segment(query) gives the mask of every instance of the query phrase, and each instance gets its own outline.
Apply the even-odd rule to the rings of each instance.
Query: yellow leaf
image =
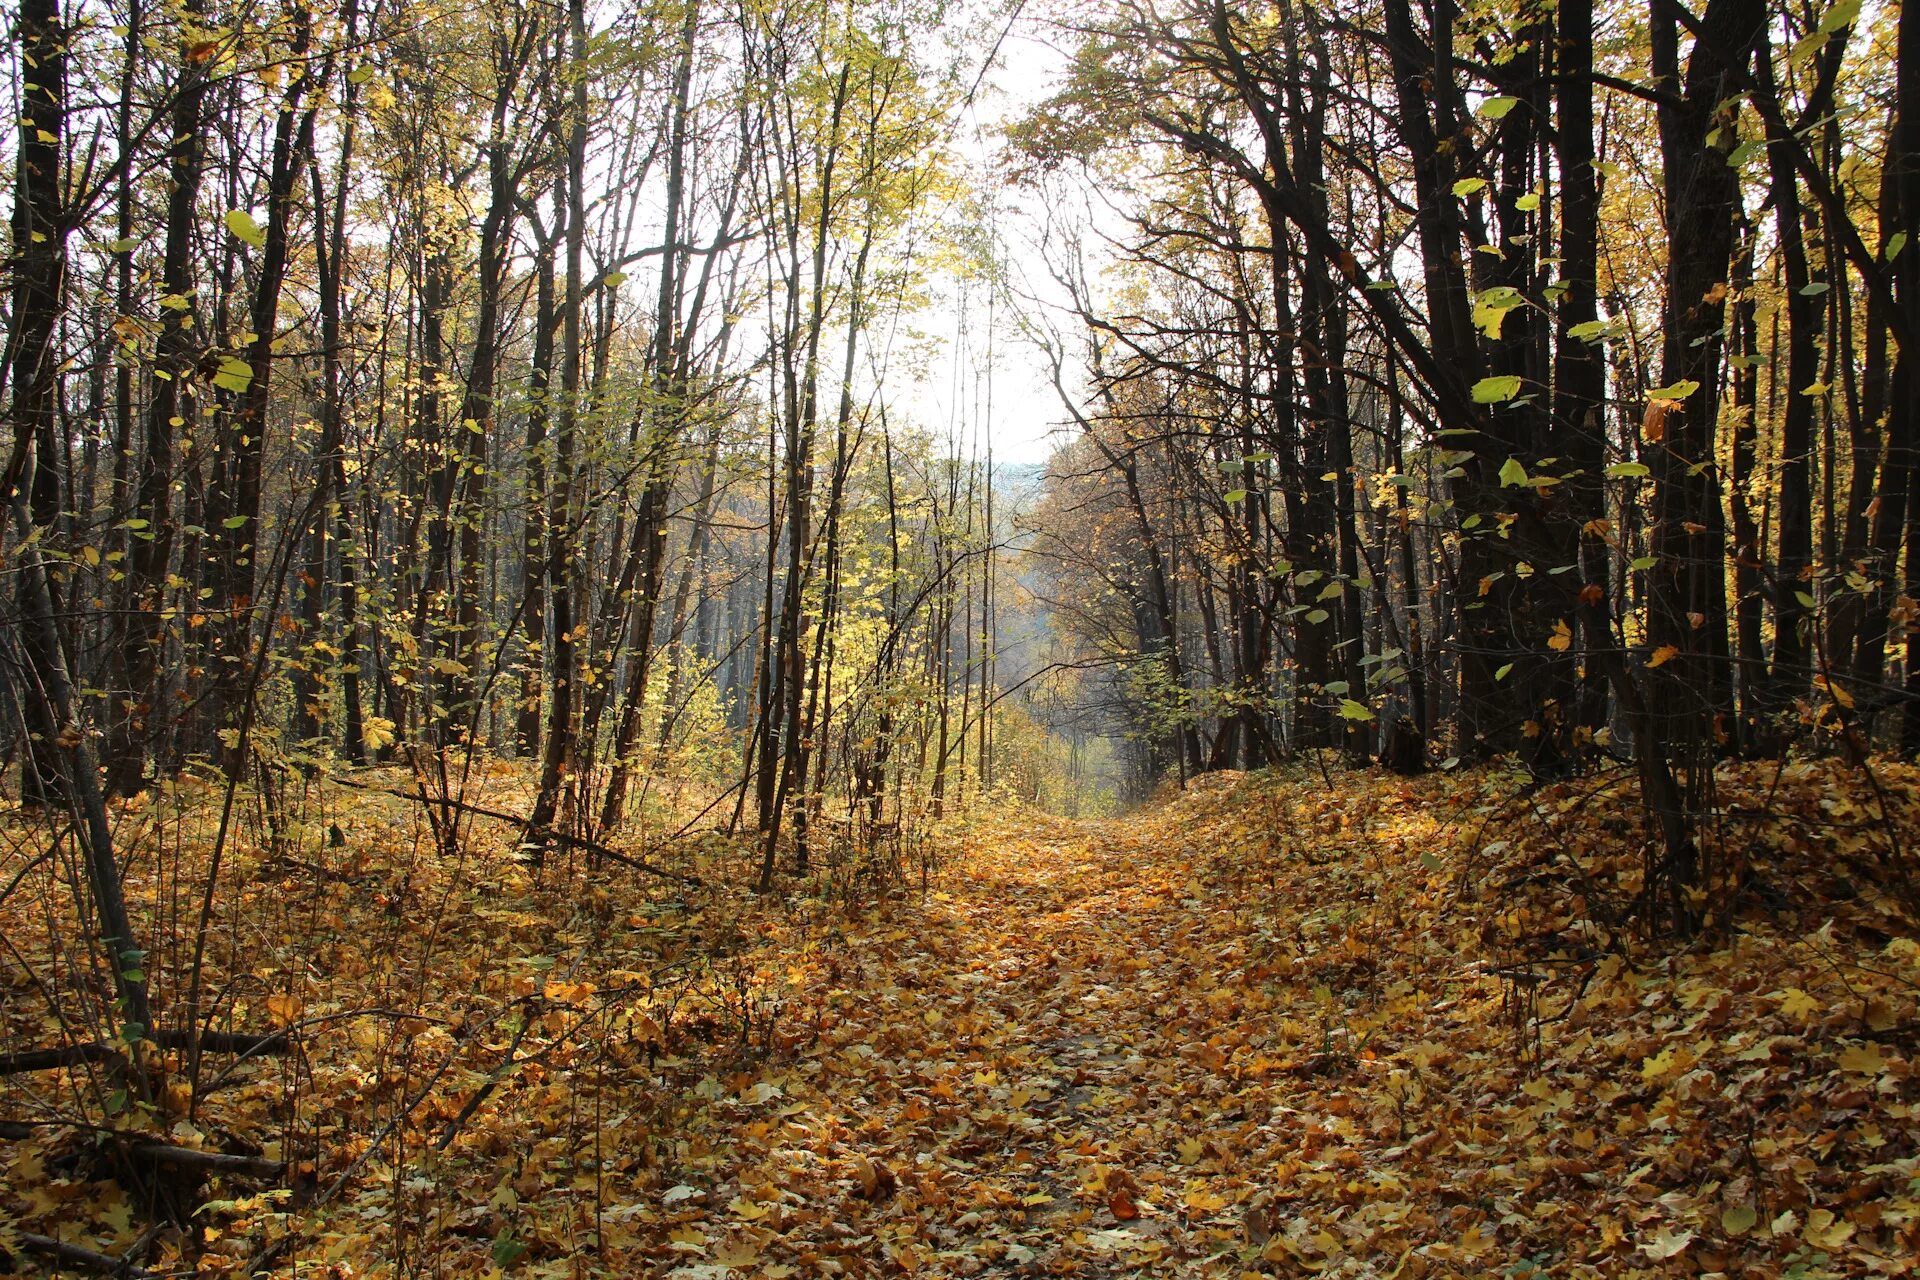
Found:
[[[596,984],[589,982],[547,982],[543,988],[543,995],[548,999],[556,1002],[573,1006],[583,1005],[597,989]]]
[[[265,246],[265,235],[253,217],[247,211],[235,209],[225,214],[223,221],[230,232],[237,238],[257,248]]]
[[[1778,1000],[1780,1005],[1780,1012],[1785,1016],[1802,1021],[1809,1021],[1822,1010],[1822,1004],[1800,988],[1787,988],[1771,993],[1768,998]]]
[[[1757,1212],[1749,1205],[1734,1205],[1724,1210],[1721,1216],[1721,1225],[1726,1234],[1731,1237],[1738,1237],[1751,1230],[1757,1224]]]
[[[1830,1210],[1817,1209],[1810,1212],[1803,1234],[1808,1243],[1823,1249],[1838,1249],[1856,1232],[1853,1224],[1837,1218]]]
[[[1838,1055],[1836,1061],[1842,1070],[1863,1075],[1875,1076],[1886,1073],[1888,1065],[1882,1057],[1878,1046],[1868,1043],[1849,1047]]]
[[[1687,1248],[1695,1238],[1693,1232],[1685,1230],[1667,1230],[1642,1244],[1641,1248],[1650,1257],[1656,1260],[1665,1260],[1676,1256]]]
[[[727,1267],[744,1268],[753,1266],[759,1259],[760,1255],[757,1248],[745,1241],[732,1241],[722,1246],[713,1253],[715,1262]]]
[[[1488,1252],[1494,1245],[1494,1241],[1481,1230],[1480,1226],[1476,1223],[1467,1230],[1454,1246],[1455,1253],[1468,1259],[1476,1258]]]
[[[1664,645],[1657,648],[1650,657],[1647,664],[1649,668],[1657,668],[1679,655],[1679,647],[1672,645]]]
[[[1571,646],[1573,637],[1571,630],[1566,621],[1558,619],[1554,626],[1554,631],[1547,641],[1548,647],[1552,650],[1558,652],[1566,652]]]
[[[1215,1213],[1226,1207],[1228,1200],[1227,1196],[1197,1188],[1187,1192],[1183,1200],[1187,1207],[1197,1213]]]
[[[275,994],[268,997],[265,1002],[268,1013],[276,1025],[284,1027],[290,1025],[300,1017],[304,1010],[304,1003],[299,997],[288,994]]]

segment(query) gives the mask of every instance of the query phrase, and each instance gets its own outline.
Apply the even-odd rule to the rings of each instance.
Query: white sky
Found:
[[[1039,464],[1072,435],[1043,358],[1019,333],[1018,318],[1005,298],[990,300],[985,282],[965,283],[950,277],[938,282],[943,299],[914,320],[917,328],[940,343],[921,381],[911,387],[890,386],[892,400],[941,439],[958,438],[963,455],[978,441],[982,455],[990,438],[995,463]],[[984,199],[996,211],[991,221],[1016,289],[1047,279],[1044,269],[1027,246],[1042,214],[1034,192],[1002,183],[998,170],[1003,129],[1051,91],[1066,68],[1063,53],[1045,42],[1042,22],[1024,15],[1012,25],[978,93],[960,121],[954,141]]]

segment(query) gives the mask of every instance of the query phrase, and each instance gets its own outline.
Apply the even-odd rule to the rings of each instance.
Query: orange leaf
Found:
[[[1642,429],[1644,438],[1650,443],[1659,443],[1664,440],[1666,433],[1666,421],[1669,411],[1669,402],[1654,399],[1649,405],[1643,418]]]
[[[299,997],[288,994],[275,994],[267,997],[265,1002],[268,1013],[276,1025],[284,1027],[290,1025],[300,1017],[304,1010],[304,1002]]]

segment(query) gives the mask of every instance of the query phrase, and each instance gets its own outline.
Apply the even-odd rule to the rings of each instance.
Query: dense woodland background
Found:
[[[205,1052],[267,1051],[238,1029],[219,934],[242,854],[306,860],[345,841],[337,797],[378,792],[448,861],[489,831],[544,885],[583,866],[679,884],[715,874],[700,851],[732,849],[727,875],[760,891],[908,874],[941,824],[995,801],[1089,814],[1210,772],[1309,763],[1332,790],[1346,769],[1517,769],[1529,786],[1627,774],[1639,934],[1682,940],[1725,921],[1752,878],[1729,850],[1718,765],[1831,757],[1876,791],[1882,761],[1920,754],[1920,394],[1910,357],[1920,305],[1920,26],[1893,2],[1511,0],[953,8],[929,3],[22,0],[8,18],[12,224],[6,261],[0,639],[9,895],[40,892],[39,937],[9,960],[47,1008],[19,1071],[105,1060],[116,1043],[185,1052],[196,1107]],[[1042,412],[1068,427],[1043,473],[994,459],[1002,419]],[[1058,51],[1055,75],[1005,96],[993,68],[1016,27]],[[1057,405],[1009,404],[995,371],[1023,361],[1053,383]],[[74,1106],[102,1124],[155,1086],[115,1076]],[[1911,899],[1912,867],[1897,841],[1875,857]],[[1007,126],[980,143],[989,103]]]

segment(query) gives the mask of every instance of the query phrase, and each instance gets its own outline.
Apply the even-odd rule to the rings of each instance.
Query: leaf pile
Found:
[[[1726,773],[1724,808],[1775,816],[1749,825],[1746,898],[1687,950],[1638,938],[1610,905],[1630,897],[1641,834],[1622,798],[1596,803],[1589,783],[1531,790],[1512,777],[1213,778],[1141,816],[1088,824],[1009,812],[958,833],[931,890],[847,905],[757,900],[736,888],[678,892],[584,871],[536,885],[502,850],[477,849],[457,868],[386,837],[371,812],[347,813],[355,879],[250,888],[251,923],[248,1018],[294,1020],[389,1008],[312,1027],[303,1064],[253,1064],[209,1103],[197,1133],[279,1133],[292,1193],[281,1201],[214,1186],[201,1267],[211,1273],[283,1240],[276,1272],[352,1274],[666,1275],[684,1280],[841,1275],[1831,1276],[1906,1273],[1920,1248],[1914,1107],[1920,953],[1893,903],[1885,832],[1912,832],[1859,777],[1810,765],[1781,775]],[[103,1184],[58,1172],[72,1133],[0,1148],[7,1209],[27,1228],[112,1245],[140,1230]],[[714,849],[696,862],[712,885],[745,882],[744,860]],[[1881,770],[1878,795],[1913,795],[1910,771]]]

